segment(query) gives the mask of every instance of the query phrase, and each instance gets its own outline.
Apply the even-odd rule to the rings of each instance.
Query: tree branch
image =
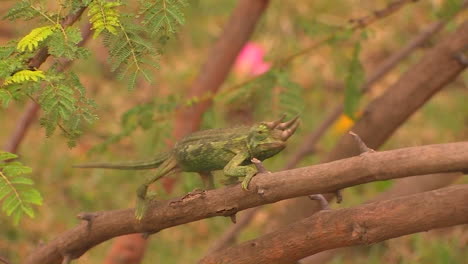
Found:
[[[430,173],[463,171],[468,169],[468,142],[455,143],[408,148],[390,151],[378,152],[323,164],[280,172],[260,174],[253,178],[250,191],[243,191],[239,185],[234,185],[178,198],[167,201],[160,201],[152,203],[145,218],[140,222],[134,219],[134,209],[128,209],[104,212],[99,212],[90,227],[85,222],[60,235],[49,243],[37,249],[27,258],[26,263],[30,264],[49,263],[47,264],[59,263],[65,255],[77,258],[94,246],[113,237],[133,233],[153,233],[166,228],[214,216],[228,216],[245,209],[294,197],[320,193],[324,193],[351,186],[379,180],[383,180]]]
[[[360,206],[359,207],[328,211],[322,211],[312,216],[277,231],[216,253],[201,260],[199,264],[275,264],[290,263],[309,255],[329,249],[354,245],[366,245],[409,234],[425,231],[432,229],[468,223],[468,185],[460,185],[443,189]]]

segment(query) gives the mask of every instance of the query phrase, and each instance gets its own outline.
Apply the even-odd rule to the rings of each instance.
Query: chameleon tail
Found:
[[[150,160],[140,161],[121,162],[109,163],[89,163],[74,165],[73,168],[103,168],[109,169],[132,170],[140,170],[156,168],[160,166],[165,160],[169,158],[170,154],[169,152],[158,155],[154,158]]]

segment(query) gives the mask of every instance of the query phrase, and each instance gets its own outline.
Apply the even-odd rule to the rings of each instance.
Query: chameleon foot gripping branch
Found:
[[[100,168],[134,170],[157,168],[156,173],[137,189],[137,204],[135,212],[136,219],[142,219],[147,210],[149,198],[147,192],[149,186],[159,179],[175,171],[196,172],[200,174],[207,187],[212,188],[212,171],[221,170],[227,178],[227,182],[234,182],[240,177],[244,178],[241,185],[246,191],[250,182],[257,172],[257,169],[251,166],[253,157],[262,161],[277,154],[285,148],[287,140],[294,134],[299,125],[298,116],[284,123],[284,116],[278,120],[270,122],[261,122],[253,125],[223,129],[214,129],[194,132],[175,144],[174,148],[167,152],[163,153],[148,161],[105,163],[93,163],[77,165],[78,168]]]

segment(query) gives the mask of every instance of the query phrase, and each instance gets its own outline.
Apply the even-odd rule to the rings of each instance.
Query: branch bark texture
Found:
[[[366,245],[409,234],[425,231],[432,229],[468,223],[468,185],[459,185],[433,191],[365,205],[354,208],[342,209],[330,211],[326,210],[277,231],[216,253],[200,261],[200,264],[273,264],[291,263],[309,255],[329,249],[354,245]]]
[[[147,216],[140,222],[134,219],[134,209],[128,209],[104,212],[99,212],[89,227],[85,222],[60,235],[49,243],[36,249],[27,259],[24,263],[33,264],[46,263],[51,264],[60,262],[64,256],[78,257],[94,246],[113,237],[133,233],[154,233],[166,228],[214,216],[228,216],[245,209],[289,198],[319,193],[324,193],[351,186],[378,180],[384,180],[429,173],[464,171],[468,169],[468,142],[455,143],[408,148],[383,152],[369,153],[356,157],[308,167],[274,173],[267,173],[258,175],[252,180],[249,191],[242,190],[238,184],[210,191],[188,194],[183,197],[165,201],[154,202],[149,209]]]

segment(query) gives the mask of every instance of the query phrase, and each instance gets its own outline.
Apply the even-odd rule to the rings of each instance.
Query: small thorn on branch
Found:
[[[65,254],[63,257],[62,264],[68,264],[70,263],[72,259],[70,254]]]
[[[342,191],[340,190],[336,190],[335,193],[336,199],[338,204],[340,204],[343,200]]]
[[[307,196],[312,200],[316,200],[319,201],[321,209],[322,210],[330,210],[328,202],[322,194],[313,194],[315,195],[311,195]]]
[[[87,222],[87,227],[89,231],[91,228],[92,222],[98,215],[97,213],[81,212],[83,213],[79,213],[76,217],[79,219]]]
[[[141,233],[142,238],[146,240],[147,239],[148,239],[151,234],[150,232],[143,232],[145,233]]]
[[[251,161],[255,166],[256,167],[258,172],[261,173],[272,173],[267,170],[266,169],[261,161],[255,158],[252,158]]]
[[[349,132],[349,133],[355,140],[359,147],[361,154],[370,153],[372,153],[376,151],[368,147],[367,146],[357,134],[352,131]]]
[[[0,257],[0,262],[6,264],[10,264],[9,260],[8,260],[5,258],[1,256]]]
[[[460,52],[458,54],[457,52],[454,56],[457,61],[464,66],[468,66],[468,57],[464,54]]]
[[[237,222],[237,214],[235,213],[233,214],[232,214],[229,216],[232,222],[232,223],[236,224]]]

